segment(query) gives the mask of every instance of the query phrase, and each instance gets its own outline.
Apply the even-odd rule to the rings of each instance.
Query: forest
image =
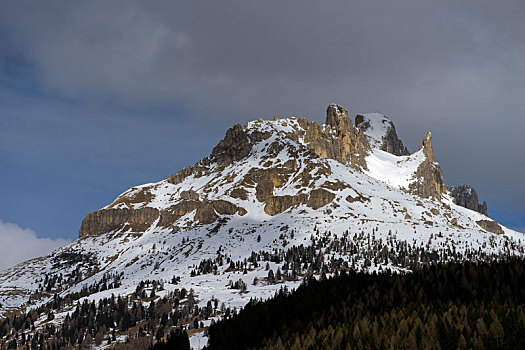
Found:
[[[283,288],[272,299],[265,301],[252,300],[243,310],[211,325],[209,329],[209,349],[247,349],[254,348],[277,349],[511,349],[525,349],[525,260],[516,258],[508,258],[491,262],[453,262],[424,266],[408,274],[392,274],[388,270],[380,274],[357,273],[353,271],[343,271],[332,278],[308,278],[297,290],[290,292]]]

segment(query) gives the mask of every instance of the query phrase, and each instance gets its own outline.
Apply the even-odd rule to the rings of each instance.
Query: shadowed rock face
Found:
[[[252,148],[252,145],[248,137],[240,124],[237,124],[228,130],[224,139],[220,141],[212,151],[210,158],[215,161],[220,165],[228,165],[245,157],[248,156]]]
[[[409,155],[410,153],[407,148],[403,145],[402,141],[398,137],[393,123],[391,127],[385,136],[383,144],[381,149],[392,154],[400,156],[405,155]]]
[[[420,150],[422,149],[426,158],[419,166],[416,172],[416,181],[409,185],[410,192],[425,198],[432,197],[439,199],[446,188],[442,171],[438,163],[434,162],[434,156],[432,144],[431,142],[432,136],[430,132],[428,132],[425,138],[420,142],[419,146]]]
[[[382,150],[398,156],[407,155],[411,155],[407,148],[403,145],[402,141],[398,138],[396,130],[393,122],[389,119],[385,117],[381,122],[381,123],[385,124],[386,132],[381,141],[380,149]],[[363,115],[358,114],[355,118],[355,126],[361,130],[361,131],[366,132],[371,126],[371,121]]]
[[[459,186],[449,186],[448,189],[451,195],[454,199],[455,203],[466,208],[479,212],[485,215],[488,215],[486,201],[481,204],[478,201],[478,196],[474,188],[466,184]]]

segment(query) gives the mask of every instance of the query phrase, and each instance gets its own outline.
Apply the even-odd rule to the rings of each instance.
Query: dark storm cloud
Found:
[[[3,2],[0,18],[3,57],[21,55],[33,67],[43,88],[56,94],[80,100],[111,102],[129,106],[170,105],[186,108],[191,116],[216,120],[241,121],[275,115],[301,115],[321,121],[326,104],[334,101],[349,107],[351,114],[365,111],[381,111],[394,119],[399,133],[412,151],[427,129],[432,130],[437,157],[444,169],[447,182],[454,184],[466,182],[475,185],[483,199],[498,199],[515,208],[523,208],[525,160],[523,155],[522,134],[525,127],[525,1],[511,1],[257,1],[175,1],[89,1]]]

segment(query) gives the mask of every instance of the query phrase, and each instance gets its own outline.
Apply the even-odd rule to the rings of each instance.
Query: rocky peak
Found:
[[[402,141],[398,138],[394,124],[388,117],[379,113],[368,113],[366,114],[358,114],[355,118],[355,126],[365,133],[371,145],[382,150],[398,156],[406,155],[410,154],[407,148],[403,145]]]
[[[326,116],[326,125],[330,126],[335,130],[343,132],[348,132],[353,126],[351,120],[349,119],[347,110],[343,107],[332,103],[327,107]]]
[[[250,153],[252,146],[248,137],[241,124],[237,124],[228,130],[224,139],[220,141],[212,151],[210,158],[217,161],[218,165],[228,165],[235,161],[239,160],[245,157]]]
[[[446,188],[442,171],[438,163],[435,162],[433,149],[431,141],[432,139],[432,133],[429,131],[419,144],[419,148],[425,156],[425,160],[418,166],[416,173],[416,181],[412,183],[409,187],[412,193],[416,194],[423,197],[433,197],[439,199]]]
[[[307,148],[319,156],[333,159],[357,169],[366,169],[366,164],[365,157],[369,152],[370,146],[365,135],[360,132],[352,123],[345,108],[336,104],[330,104],[327,109],[326,114],[326,123],[324,128],[320,127],[317,123],[313,122],[308,124],[304,138]]]
[[[478,201],[478,196],[474,188],[466,184],[459,186],[449,186],[448,189],[456,204],[464,207],[482,213],[480,214],[488,215],[486,201],[481,204]]]
[[[425,154],[426,158],[432,162],[434,162],[434,156],[433,149],[431,141],[432,139],[432,135],[430,131],[428,131],[425,137],[420,141],[419,146],[419,150],[423,149],[423,153]]]

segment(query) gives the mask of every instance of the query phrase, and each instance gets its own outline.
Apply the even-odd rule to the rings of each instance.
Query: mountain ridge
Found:
[[[238,188],[233,189],[233,197],[241,198],[246,196],[247,187],[255,185],[257,199],[266,203],[265,212],[275,215],[297,204],[307,203],[309,206],[322,207],[334,198],[327,189],[318,189],[310,196],[273,196],[273,190],[289,180],[296,169],[295,157],[301,156],[332,159],[358,170],[369,170],[366,158],[372,151],[370,144],[374,140],[360,128],[353,125],[345,108],[332,103],[327,109],[326,123],[322,126],[302,118],[277,119],[272,122],[268,121],[266,125],[261,121],[247,123],[244,127],[238,124],[228,130],[224,139],[215,146],[209,156],[202,159],[191,167],[187,167],[168,177],[167,182],[177,186],[190,176],[200,178],[221,170],[225,167],[249,156],[254,146],[270,138],[272,125],[279,124],[284,127],[279,140],[272,141],[268,148],[268,157],[277,156],[282,149],[287,148],[290,159],[282,165],[259,171],[255,170],[247,174]],[[158,208],[142,207],[136,211],[129,211],[132,203],[147,203],[152,195],[143,189],[131,196],[125,194],[120,196],[112,203],[101,210],[89,214],[84,218],[79,233],[80,237],[97,234],[97,226],[103,226],[101,233],[108,232],[128,224],[137,232],[149,226],[158,218],[163,226],[173,226],[174,222],[187,213],[196,210],[195,221],[211,224],[221,215],[243,214],[246,210],[222,198],[218,201],[199,200],[199,195],[191,189],[180,193],[182,201],[169,208]],[[411,192],[423,197],[431,197],[440,198],[445,189],[442,171],[434,159],[430,133],[420,142],[420,148],[425,156],[418,165],[415,174],[408,174],[414,178],[406,188]],[[395,129],[393,123],[389,121],[390,127],[384,130],[384,144],[389,142]],[[303,186],[311,186],[308,182],[309,172],[313,170],[309,168],[301,173]]]

